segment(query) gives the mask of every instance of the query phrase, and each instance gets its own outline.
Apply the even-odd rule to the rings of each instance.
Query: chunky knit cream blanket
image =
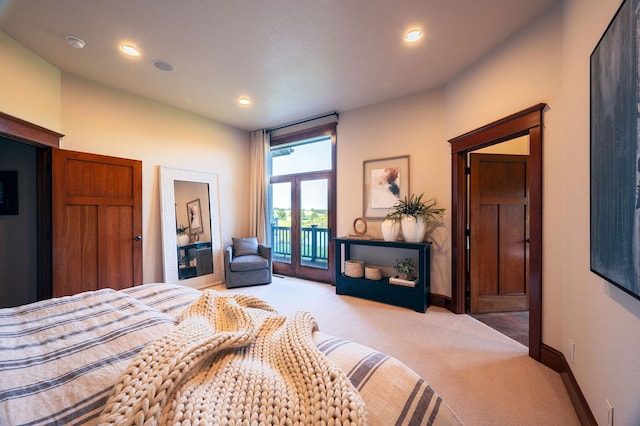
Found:
[[[299,312],[291,318],[282,317],[266,303],[252,296],[223,293],[208,290],[182,313],[179,324],[174,331],[144,348],[133,361],[115,386],[99,420],[101,424],[128,424],[145,425],[164,424],[295,425],[325,424],[330,425],[366,424],[366,408],[359,394],[342,370],[324,357],[312,342],[312,333],[317,327],[315,320],[309,313]]]

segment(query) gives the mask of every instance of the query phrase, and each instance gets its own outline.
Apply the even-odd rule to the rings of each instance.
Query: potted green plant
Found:
[[[421,242],[428,227],[441,223],[446,209],[438,207],[435,198],[423,201],[424,192],[418,195],[411,194],[396,202],[391,211],[386,215],[385,220],[400,221],[404,240],[408,242]]]
[[[411,258],[405,258],[407,259],[400,260],[396,259],[396,264],[395,262],[394,268],[398,273],[400,278],[404,280],[410,281],[415,279],[415,272],[416,268]]]

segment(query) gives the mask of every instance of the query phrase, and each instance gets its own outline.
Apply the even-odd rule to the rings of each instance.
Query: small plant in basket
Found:
[[[405,280],[412,280],[416,279],[415,274],[416,269],[412,259],[408,258],[402,260],[396,259],[396,264],[395,262],[394,268],[401,278]]]

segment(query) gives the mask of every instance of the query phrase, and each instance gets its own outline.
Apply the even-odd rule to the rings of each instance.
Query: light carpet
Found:
[[[401,360],[424,378],[447,402],[466,425],[580,425],[559,374],[530,358],[526,347],[467,315],[459,315],[438,307],[431,307],[423,314],[407,309],[347,296],[335,295],[335,286],[287,277],[274,277],[272,285],[236,288],[227,291],[254,295],[261,298],[277,309],[281,314],[290,315],[300,310],[311,312],[317,319],[321,331],[361,343]],[[213,288],[225,292],[224,284]]]

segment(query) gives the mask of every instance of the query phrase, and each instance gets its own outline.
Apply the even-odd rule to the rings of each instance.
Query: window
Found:
[[[332,166],[332,149],[331,136],[325,136],[299,143],[295,143],[272,148],[271,152],[272,162],[272,176],[276,176],[310,172],[331,170]]]

